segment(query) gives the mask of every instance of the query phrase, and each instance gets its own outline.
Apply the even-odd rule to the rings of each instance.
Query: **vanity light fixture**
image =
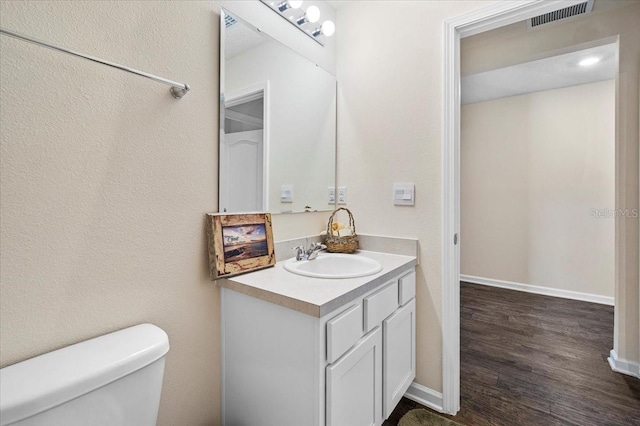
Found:
[[[302,0],[285,0],[280,3],[276,6],[281,13],[291,8],[292,9],[296,9],[300,8],[303,2]]]
[[[309,6],[304,15],[296,20],[297,25],[302,25],[306,23],[313,23],[317,22],[320,18],[320,11],[318,7],[313,5]]]
[[[319,8],[314,5],[310,5],[306,9],[301,8],[303,1],[287,0],[261,0],[261,2],[267,6],[273,11],[286,20],[319,44],[324,46],[325,37],[329,37],[335,33],[335,24],[331,21],[327,20],[320,26],[314,29],[306,29],[308,23],[315,23],[319,21],[321,13]],[[301,9],[302,13],[301,15],[290,13],[295,9]]]
[[[593,57],[588,57],[584,59],[582,59],[579,63],[580,66],[585,67],[591,66],[596,64],[596,63],[600,62],[601,58],[600,57],[592,56]]]

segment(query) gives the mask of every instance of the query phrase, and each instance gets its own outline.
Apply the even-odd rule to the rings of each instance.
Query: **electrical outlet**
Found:
[[[328,187],[328,203],[331,204],[335,204],[336,199],[335,194],[335,187]]]
[[[338,204],[343,204],[341,205],[347,204],[347,188],[345,187],[338,187]]]

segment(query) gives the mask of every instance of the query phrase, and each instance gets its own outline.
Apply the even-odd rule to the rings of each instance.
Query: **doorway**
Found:
[[[536,16],[581,3],[577,1],[563,2],[547,2],[528,1],[515,3],[496,4],[475,12],[445,21],[445,58],[443,108],[444,122],[442,152],[442,298],[443,372],[443,412],[455,414],[460,408],[460,253],[459,244],[460,216],[459,167],[460,149],[459,142],[460,132],[460,39]],[[632,252],[637,252],[637,235],[624,234],[624,222],[616,216],[616,245],[615,249],[617,282],[616,295],[628,277],[627,266],[618,260],[622,249],[627,248]],[[637,172],[637,159],[635,164],[625,160],[620,165],[620,140],[616,140],[616,185],[620,185],[619,178]],[[616,208],[625,202],[625,193],[616,186]],[[620,300],[616,299],[616,315],[614,325],[617,336],[620,329],[620,318],[617,312]],[[620,131],[622,125],[618,121],[615,134],[619,137]],[[614,341],[614,350],[618,345],[620,340],[616,337]],[[628,145],[636,142],[632,140],[623,142]]]

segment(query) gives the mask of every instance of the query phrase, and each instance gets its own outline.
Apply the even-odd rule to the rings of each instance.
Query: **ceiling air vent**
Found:
[[[234,17],[228,14],[225,14],[225,28],[228,28],[236,23],[237,21]]]
[[[556,21],[591,12],[594,0],[589,0],[575,5],[534,17],[529,20],[529,27],[531,28],[550,23]]]

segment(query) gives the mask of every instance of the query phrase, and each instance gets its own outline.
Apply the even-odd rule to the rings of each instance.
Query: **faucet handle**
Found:
[[[296,250],[296,260],[303,260],[306,256],[305,248],[302,244],[301,246],[293,247],[292,246],[292,250]]]

